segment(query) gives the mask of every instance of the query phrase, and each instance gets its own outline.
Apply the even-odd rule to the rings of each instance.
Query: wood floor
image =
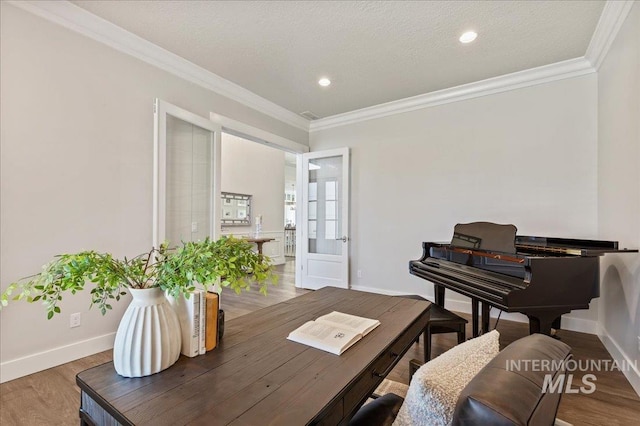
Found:
[[[106,351],[0,385],[0,425],[77,425],[80,392],[75,383],[75,376],[78,372],[111,360],[111,351]],[[621,372],[596,372],[596,391],[592,394],[563,394],[558,417],[575,425],[640,425],[640,400]],[[293,266],[289,261],[286,265],[278,267],[281,276],[280,285],[270,288],[268,296],[264,297],[256,291],[239,295],[230,292],[223,294],[222,303],[227,320],[308,292],[293,287]],[[576,360],[596,359],[611,359],[609,355],[597,337],[593,335],[561,330],[558,334],[563,341],[571,346]],[[497,328],[501,334],[501,348],[527,334],[529,327],[525,324],[501,320]],[[423,349],[421,340],[420,344],[414,345],[387,378],[408,384],[408,361],[413,358],[420,359]],[[433,357],[438,355],[456,344],[455,334],[440,334],[433,337]],[[582,376],[576,375],[573,383],[579,383]],[[467,334],[472,334],[469,328]]]

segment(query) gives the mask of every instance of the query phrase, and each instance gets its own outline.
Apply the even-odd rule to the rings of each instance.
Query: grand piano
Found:
[[[516,235],[517,230],[514,225],[503,225],[486,222],[475,222],[455,225],[453,239],[450,244],[423,242],[423,256],[418,260],[410,261],[409,266],[411,274],[434,283],[436,304],[444,307],[446,288],[472,298],[472,327],[474,337],[479,334],[479,304],[481,304],[481,324],[483,333],[489,330],[489,308],[494,307],[506,312],[517,312],[525,314],[529,319],[530,333],[543,333],[549,335],[552,329],[559,329],[561,316],[575,309],[588,309],[590,301],[599,296],[599,257],[606,253],[639,251],[618,248],[618,243],[614,241],[588,240]]]

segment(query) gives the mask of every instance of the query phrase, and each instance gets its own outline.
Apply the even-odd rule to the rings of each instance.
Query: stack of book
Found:
[[[218,336],[219,296],[217,293],[207,292],[203,290],[196,290],[188,296],[182,295],[176,298],[169,296],[167,297],[177,314],[179,319],[182,336],[182,348],[181,353],[186,356],[191,357],[204,354],[217,346],[219,337]]]

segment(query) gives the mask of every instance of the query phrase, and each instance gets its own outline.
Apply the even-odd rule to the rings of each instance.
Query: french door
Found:
[[[207,237],[216,239],[219,233],[220,207],[220,142],[221,128],[216,123],[156,98],[155,105],[154,177],[153,242],[155,248],[167,240],[171,246],[184,242],[201,240]]]
[[[298,261],[296,265],[300,279],[296,281],[304,288],[316,289],[328,286],[349,288],[349,228],[348,224],[349,214],[349,148],[336,149],[302,154],[302,160],[299,164],[302,190],[302,218]]]

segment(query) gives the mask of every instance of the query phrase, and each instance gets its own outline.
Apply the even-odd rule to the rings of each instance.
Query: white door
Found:
[[[220,126],[211,121],[163,101],[157,99],[155,103],[154,187],[154,218],[153,243],[156,248],[166,240],[172,247],[182,242],[202,240],[207,237],[214,239],[218,238],[220,201]]]
[[[299,205],[302,210],[302,216],[299,250],[297,265],[300,287],[316,289],[328,286],[349,288],[349,229],[348,225],[349,211],[349,151],[347,147],[333,150],[307,153],[302,155],[300,178],[301,176],[302,199]]]

